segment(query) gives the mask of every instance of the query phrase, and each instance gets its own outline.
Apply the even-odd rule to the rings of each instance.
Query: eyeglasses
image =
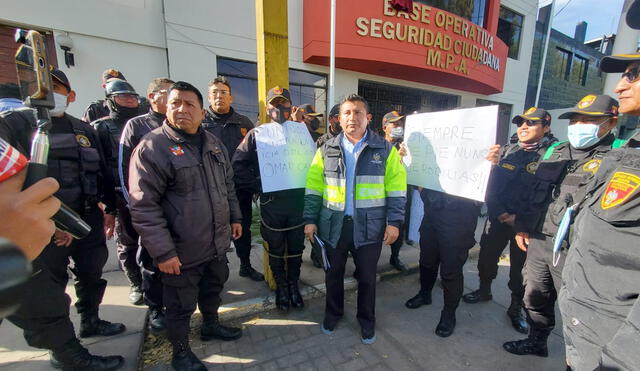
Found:
[[[532,121],[534,120],[523,120],[518,123],[517,122],[517,127],[521,127],[524,123],[525,124],[529,127],[532,127],[536,125],[541,124],[544,122],[540,120]]]
[[[224,97],[230,95],[230,91],[224,90],[212,90],[211,93],[211,95],[216,96],[216,95],[220,95]]]
[[[605,123],[610,120],[610,116],[603,121],[599,122],[598,121],[602,120],[602,117],[595,117],[589,118],[583,117],[581,118],[575,118],[569,119],[569,125],[573,125],[578,123],[589,124],[601,125]]]
[[[621,78],[626,79],[628,83],[632,83],[636,81],[638,79],[639,75],[640,66],[636,66],[636,67],[622,73]]]

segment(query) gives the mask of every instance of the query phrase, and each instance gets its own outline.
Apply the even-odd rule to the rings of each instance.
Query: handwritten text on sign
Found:
[[[288,121],[283,124],[273,123],[264,124],[255,129],[261,180],[263,192],[269,192],[299,188],[304,188],[306,184],[306,175],[315,153],[316,147],[305,124]]]
[[[497,126],[498,105],[474,108],[418,114],[407,116],[405,128],[405,142],[408,148],[408,155],[403,160],[408,167],[407,174],[409,184],[479,201],[484,201],[487,183],[492,165],[484,158],[495,141]]]

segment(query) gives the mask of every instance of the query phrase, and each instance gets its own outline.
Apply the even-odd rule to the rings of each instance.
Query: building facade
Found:
[[[537,0],[422,0],[413,2],[413,8],[404,13],[393,8],[393,0],[338,0],[336,38],[336,99],[349,93],[360,93],[370,102],[376,127],[385,112],[392,110],[408,113],[501,104],[501,116],[497,139],[504,143],[513,129],[509,118],[524,109],[528,75],[536,20]],[[231,79],[235,108],[252,119],[257,119],[256,23],[255,1],[194,0],[187,2],[175,0],[59,0],[55,1],[33,0],[27,8],[22,1],[6,0],[0,15],[0,25],[6,33],[14,27],[28,27],[47,33],[55,50],[56,63],[69,77],[79,97],[68,111],[77,116],[93,100],[102,98],[101,71],[111,67],[119,69],[140,93],[144,93],[147,84],[152,78],[163,76],[191,82],[204,92],[209,80],[219,74]],[[318,111],[327,111],[329,36],[329,0],[288,0],[290,90],[295,104],[312,103]],[[73,40],[74,66],[66,67],[64,53],[57,41],[62,34]],[[0,68],[10,68],[11,59],[0,59]],[[10,74],[1,74],[0,83],[10,80]],[[1,47],[7,48],[5,38],[0,38]]]

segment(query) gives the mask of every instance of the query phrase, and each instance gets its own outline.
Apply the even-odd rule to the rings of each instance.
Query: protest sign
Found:
[[[407,166],[408,185],[409,184],[483,202],[491,168],[491,163],[484,158],[495,141],[497,126],[498,106],[492,106],[417,114],[407,116],[405,127],[405,142],[409,153],[403,160]]]
[[[304,188],[306,184],[306,176],[316,150],[316,146],[311,137],[305,124],[291,121],[287,121],[283,124],[273,123],[263,124],[255,129],[255,133],[262,187],[263,192],[269,192],[299,188]]]

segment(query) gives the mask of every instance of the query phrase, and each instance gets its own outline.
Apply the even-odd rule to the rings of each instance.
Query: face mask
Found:
[[[316,131],[320,126],[320,122],[318,118],[315,118],[311,120],[309,126],[312,131]]]
[[[291,112],[291,107],[285,107],[282,105],[278,105],[268,110],[269,115],[273,121],[274,121],[281,124],[288,120],[289,120]]]
[[[404,128],[402,127],[395,127],[391,129],[390,137],[393,139],[402,139],[404,135]]]
[[[578,149],[582,149],[590,147],[596,144],[600,141],[602,137],[598,137],[598,133],[600,126],[608,121],[608,120],[600,124],[574,124],[568,126],[568,139],[570,143],[574,148]]]
[[[54,103],[55,101],[55,106],[54,108],[49,110],[50,115],[53,117],[59,117],[63,116],[65,112],[68,105],[67,100],[67,96],[57,93],[53,93]]]
[[[134,117],[139,115],[139,107],[132,108],[130,107],[125,107],[116,103],[112,98],[107,99],[107,103],[109,107],[112,114],[111,116],[115,119],[119,121],[125,122]]]

